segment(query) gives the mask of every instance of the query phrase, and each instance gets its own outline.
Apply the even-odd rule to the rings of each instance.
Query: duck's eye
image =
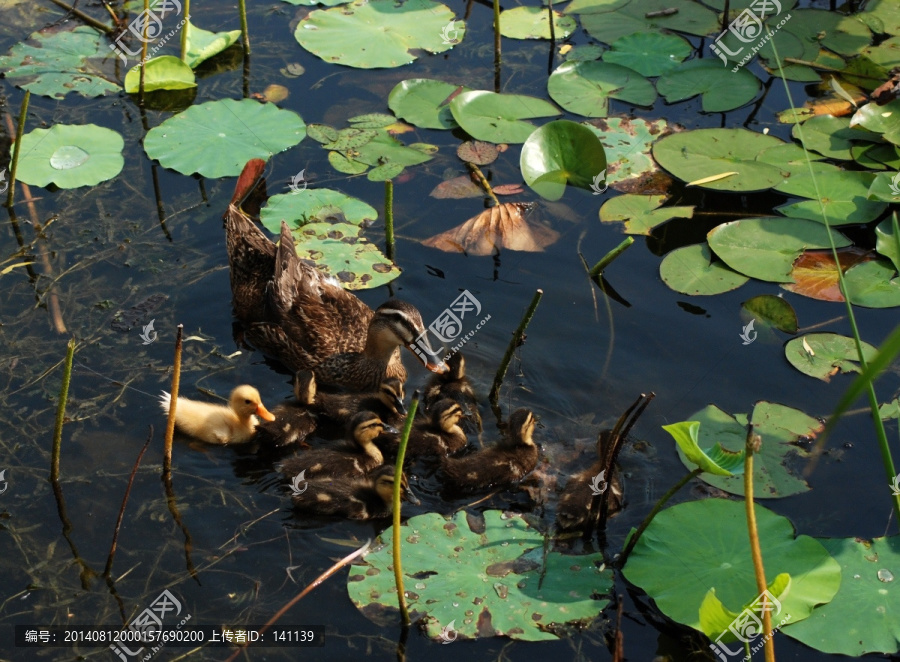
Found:
[[[245,399],[245,404],[252,404],[252,401],[249,399]]]

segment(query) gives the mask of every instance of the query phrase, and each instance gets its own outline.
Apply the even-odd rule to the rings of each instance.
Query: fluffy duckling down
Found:
[[[257,416],[267,421],[273,421],[275,417],[262,404],[260,395],[257,389],[248,385],[240,385],[232,391],[227,406],[197,401],[181,397],[177,398],[175,412],[175,426],[182,432],[207,443],[216,444],[242,443],[249,441],[254,434],[259,422]],[[164,391],[160,399],[162,410],[168,414],[172,395]]]

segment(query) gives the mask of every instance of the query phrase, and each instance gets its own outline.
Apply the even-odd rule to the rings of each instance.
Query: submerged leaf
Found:
[[[431,191],[430,196],[440,199],[459,199],[481,197],[485,195],[484,190],[467,175],[462,175],[442,182]]]
[[[758,295],[742,303],[742,308],[748,312],[754,319],[758,319],[768,325],[786,333],[795,334],[798,330],[798,321],[796,313],[793,307],[781,297],[772,295]]]
[[[526,220],[524,214],[533,208],[535,204],[517,203],[503,203],[484,211],[461,225],[423,241],[424,245],[448,252],[463,252],[474,255],[489,255],[503,248],[520,251],[533,252],[540,252],[558,239],[559,234],[553,230],[540,224],[529,224]]]

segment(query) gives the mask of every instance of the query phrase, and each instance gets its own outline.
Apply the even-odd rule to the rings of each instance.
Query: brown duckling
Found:
[[[305,371],[306,375],[302,378],[298,376],[294,383],[294,401],[288,402],[275,406],[272,411],[275,418],[272,422],[263,423],[258,426],[256,439],[262,443],[279,447],[297,444],[308,447],[304,440],[316,430],[318,423],[317,418],[313,410],[316,397],[315,383],[311,372]]]
[[[410,433],[407,449],[407,456],[412,457],[428,456],[437,457],[442,457],[459,452],[467,446],[467,436],[459,425],[464,413],[460,405],[453,400],[445,398],[434,404],[427,420],[416,422]]]
[[[514,412],[510,418],[506,436],[493,447],[484,449],[460,458],[445,458],[442,462],[443,476],[446,487],[459,491],[476,491],[494,488],[506,488],[517,482],[536,467],[538,459],[538,448],[532,439],[536,422],[533,413],[527,409],[522,408]]]
[[[227,406],[191,400],[183,397],[177,397],[175,412],[175,426],[181,431],[202,441],[213,444],[241,443],[250,441],[259,423],[257,416],[268,421],[274,420],[274,416],[262,404],[260,395],[257,389],[248,385],[240,385],[231,392]],[[170,408],[171,396],[168,392],[163,391],[160,401],[163,411],[168,414]]]
[[[384,457],[380,449],[375,445],[374,440],[385,431],[385,425],[377,415],[371,412],[360,412],[351,420],[353,442],[343,442],[329,448],[321,448],[304,452],[287,459],[281,465],[281,473],[290,480],[302,472],[307,480],[323,477],[361,477],[384,463]]]
[[[471,420],[472,431],[481,433],[482,429],[482,421],[478,407],[477,397],[470,381],[466,375],[465,366],[465,360],[461,352],[456,352],[445,362],[449,372],[431,375],[424,389],[423,398],[424,411],[429,412],[438,401],[448,398],[457,402],[462,406],[465,416]],[[462,425],[468,429],[467,421]]]
[[[388,517],[392,514],[393,491],[396,480],[394,465],[383,465],[372,471],[367,477],[350,479],[345,481],[329,480],[310,481],[294,487],[292,498],[295,509],[299,512],[312,515],[335,516],[360,520],[378,519]],[[405,474],[401,474],[401,499],[417,505],[418,501],[410,490]]]
[[[406,410],[404,404],[405,393],[402,381],[394,376],[383,379],[375,391],[361,394],[347,393],[316,393],[314,406],[318,414],[341,428],[345,428],[354,415],[362,411],[370,411],[375,413],[386,423],[393,426],[397,425],[405,419]],[[300,370],[297,374],[295,384],[301,384],[307,379]]]
[[[609,450],[608,446],[612,437],[611,431],[605,430],[598,435],[597,448],[598,460],[586,469],[573,475],[566,484],[557,506],[557,525],[562,530],[578,529],[584,525],[589,516],[594,496],[609,490],[607,517],[615,515],[622,509],[624,501],[624,492],[618,469],[614,465],[611,470],[607,468]],[[607,477],[608,470],[612,476]]]

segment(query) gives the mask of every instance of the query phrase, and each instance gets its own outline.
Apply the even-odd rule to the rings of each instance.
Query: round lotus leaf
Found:
[[[205,177],[214,178],[239,175],[247,161],[252,158],[268,159],[271,155],[297,145],[306,135],[305,123],[296,113],[252,100],[223,99],[193,106],[169,119],[149,131],[144,140],[144,148],[150,158],[158,160],[160,164],[184,174],[199,173]]]
[[[625,233],[649,235],[652,229],[674,218],[692,218],[694,206],[678,206],[659,208],[668,197],[664,195],[650,195],[624,194],[608,200],[600,207],[599,215],[601,222],[624,222]],[[692,261],[692,267],[697,265]]]
[[[735,109],[751,102],[757,95],[762,87],[758,78],[746,69],[741,69],[736,72],[722,68],[720,61],[707,58],[692,60],[682,64],[675,70],[661,77],[657,83],[658,92],[671,104],[702,94],[702,111],[707,112],[723,112]]]
[[[529,7],[521,6],[503,11],[500,15],[500,30],[502,35],[509,38],[522,39],[551,39],[551,34],[547,10],[542,7]],[[576,30],[577,24],[573,18],[554,11],[554,33],[557,40],[566,38]]]
[[[644,106],[651,106],[656,98],[656,92],[652,84],[638,72],[622,66],[605,62],[589,61],[585,62],[569,61],[564,63],[554,71],[548,79],[547,86],[549,95],[566,110],[587,117],[606,117],[609,109],[609,99],[616,99],[628,103]]]
[[[678,13],[658,13],[672,8],[671,0],[633,0],[622,6],[617,6],[603,2],[594,4],[605,5],[603,13],[587,13],[584,9],[581,18],[582,25],[591,36],[604,43],[611,44],[622,37],[639,32],[657,31],[661,29],[699,36],[705,36],[718,30],[719,24],[718,16],[715,12],[697,2],[687,1],[678,3]],[[570,8],[568,12],[576,11]]]
[[[292,231],[296,241],[297,254],[301,259],[313,261],[319,270],[336,278],[344,289],[354,290],[378,287],[394,279],[401,274],[400,269],[388,260],[377,247],[360,234],[361,230],[360,226],[347,223],[314,222],[305,224]]]
[[[301,46],[327,62],[360,68],[391,68],[409,64],[417,58],[411,51],[421,49],[433,53],[439,53],[451,49],[464,35],[465,27],[463,21],[454,21],[454,14],[447,6],[430,0],[407,0],[400,5],[392,0],[357,0],[352,3],[329,9],[313,11],[298,23],[294,35]]]
[[[710,231],[707,236],[711,249],[732,269],[748,276],[771,282],[793,282],[791,272],[794,261],[806,249],[822,249],[830,247],[827,228],[821,224],[809,220],[769,217],[743,219],[722,224]],[[831,230],[836,247],[845,247],[852,243],[837,231]]]
[[[603,146],[595,134],[586,126],[567,120],[556,120],[536,129],[523,145],[520,157],[520,167],[524,180],[533,190],[546,199],[553,201],[562,197],[567,184],[587,189],[599,186],[599,182],[604,182],[607,163]]]
[[[603,553],[574,556],[551,551],[544,555],[544,536],[527,524],[521,515],[491,510],[484,512],[484,531],[474,532],[465,512],[458,512],[449,520],[434,512],[412,517],[402,529],[402,565],[409,612],[417,618],[428,615],[424,622],[428,636],[438,639],[443,628],[453,623],[459,639],[503,636],[526,641],[558,640],[566,625],[582,626],[593,620],[609,601],[598,597],[608,593],[612,587],[611,571],[599,569],[603,562]],[[366,565],[351,566],[347,584],[350,599],[368,618],[376,619],[387,610],[397,610],[397,595],[392,566],[392,550],[390,544],[365,556]],[[391,541],[393,528],[381,535],[381,540]]]
[[[538,98],[522,95],[496,93],[484,91],[471,91],[458,94],[450,103],[451,111],[455,120],[469,135],[478,140],[496,143],[524,143],[534,130],[534,125],[523,120],[532,118],[549,117],[559,115],[560,111],[548,102]]]
[[[896,145],[900,145],[900,99],[896,99],[884,105],[879,105],[873,102],[860,107],[852,117],[849,126],[860,126],[877,134],[881,134],[884,139]]]
[[[708,244],[704,243],[683,247],[672,251],[666,255],[660,264],[660,277],[672,289],[678,292],[694,296],[719,294],[736,289],[748,281],[748,277],[733,270],[724,263],[714,259]]]
[[[681,132],[664,137],[654,144],[652,152],[655,159],[666,170],[687,183],[732,172],[736,174],[698,185],[707,188],[726,191],[755,191],[768,189],[782,182],[782,174],[778,167],[758,161],[757,157],[762,151],[785,144],[776,137],[741,129],[719,129],[713,128]]]
[[[859,372],[859,357],[855,342],[852,338],[832,333],[811,333],[791,340],[786,343],[784,351],[788,361],[801,372],[826,382],[830,381],[831,376],[838,373]],[[876,348],[868,343],[862,342],[863,354],[867,361],[871,361],[877,352]]]
[[[866,223],[878,217],[888,206],[886,202],[869,200],[867,196],[876,174],[870,172],[848,171],[839,170],[816,174],[815,179],[810,175],[802,173],[785,180],[774,188],[781,192],[809,198],[811,199],[778,207],[778,211],[787,216],[807,219],[824,224],[822,208],[827,216],[829,224],[836,225]],[[818,200],[817,189],[821,196]]]
[[[637,543],[622,572],[627,579],[647,592],[661,611],[676,622],[700,629],[700,607],[711,588],[717,597],[730,611],[738,612],[759,596],[747,533],[745,503],[713,498],[679,504],[658,513]],[[788,622],[793,623],[808,618],[815,606],[829,602],[837,591],[841,581],[841,569],[820,542],[806,535],[794,537],[794,529],[789,520],[759,505],[754,505],[758,534],[767,573],[766,584],[770,584],[778,574],[787,573],[791,579],[790,590],[781,598],[779,612],[772,614],[774,625],[789,615]]]
[[[31,43],[20,43],[13,46],[8,55],[0,56],[0,71],[11,83],[35,94],[61,99],[71,92],[76,92],[85,97],[94,97],[121,90],[120,86],[99,73],[99,59],[109,57],[110,53],[104,39],[96,30],[85,26],[79,26],[70,31],[47,32],[39,31],[30,35],[28,39]],[[87,61],[97,57],[96,64]]]
[[[43,187],[53,183],[63,190],[94,185],[117,176],[124,166],[123,150],[124,144],[122,136],[115,131],[94,125],[65,125],[59,124],[47,129],[36,129],[22,136],[17,178],[26,184]]]
[[[622,37],[611,44],[610,49],[603,54],[603,61],[628,67],[647,77],[659,76],[678,68],[693,50],[691,44],[683,38],[676,35],[653,31],[636,33]]]
[[[365,202],[335,190],[315,188],[307,188],[290,193],[275,195],[269,198],[267,204],[260,211],[260,219],[263,225],[274,234],[279,234],[281,221],[285,221],[293,228],[312,222],[349,223],[365,227],[371,224],[378,216],[378,212]]]
[[[846,272],[844,280],[849,300],[856,305],[872,308],[882,308],[900,306],[900,279],[893,265],[886,260],[876,260],[854,266]]]
[[[193,70],[186,64],[176,57],[167,55],[150,59],[144,64],[135,65],[125,76],[124,87],[126,92],[133,94],[139,93],[141,70],[144,69],[144,91],[149,92],[163,90],[170,90],[189,89],[197,86]]]

